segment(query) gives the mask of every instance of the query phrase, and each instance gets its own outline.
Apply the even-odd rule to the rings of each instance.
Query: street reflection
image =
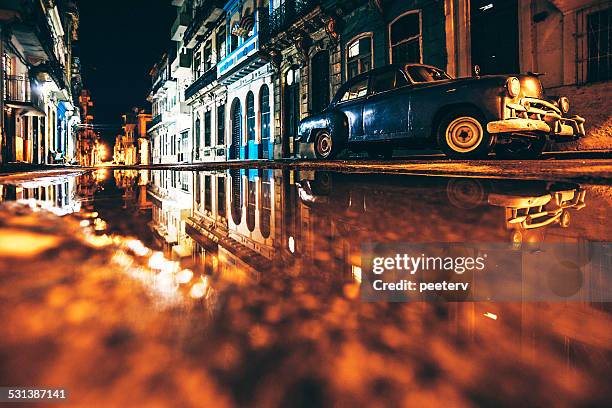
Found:
[[[206,335],[188,341],[188,359],[206,369],[220,395],[228,396],[235,405],[274,405],[301,387],[311,388],[331,405],[348,397],[356,406],[375,401],[384,405],[399,400],[424,407],[444,400],[452,405],[492,404],[563,405],[595,405],[611,397],[604,382],[611,372],[610,304],[598,302],[608,295],[598,291],[598,275],[592,272],[588,257],[577,270],[559,271],[585,293],[584,301],[563,303],[528,302],[361,303],[358,289],[362,278],[361,247],[365,242],[482,242],[507,244],[510,249],[541,243],[565,243],[579,249],[590,243],[611,241],[607,222],[612,202],[611,187],[540,181],[509,181],[435,178],[262,169],[239,169],[207,172],[153,171],[108,171],[1,185],[0,196],[6,206],[17,204],[75,218],[82,230],[82,242],[90,248],[110,253],[110,268],[144,287],[154,307],[140,310],[149,322],[171,328],[179,326],[184,335],[203,332],[196,318],[166,312],[177,306],[206,319]],[[27,263],[16,264],[4,250],[0,255],[0,266],[27,270]],[[0,244],[3,229],[16,228],[6,216],[0,222]],[[139,338],[143,342],[157,341],[153,338]],[[534,277],[521,276],[525,283]],[[127,285],[121,278],[118,287]]]

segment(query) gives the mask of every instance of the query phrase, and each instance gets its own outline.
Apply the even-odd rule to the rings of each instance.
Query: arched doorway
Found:
[[[312,57],[311,64],[312,80],[311,85],[312,101],[312,105],[311,107],[312,113],[319,113],[325,109],[329,103],[329,86],[330,82],[329,73],[329,52],[326,50],[321,50]]]
[[[231,113],[231,128],[232,136],[230,152],[230,159],[240,159],[240,150],[242,142],[242,116],[240,100],[237,98],[235,98],[232,104]]]

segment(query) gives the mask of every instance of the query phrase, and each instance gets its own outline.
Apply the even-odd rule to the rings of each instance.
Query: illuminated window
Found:
[[[390,52],[390,59],[392,63],[421,63],[421,18],[420,11],[411,11],[400,16],[391,22],[389,26]]]
[[[347,62],[347,79],[350,79],[358,75],[371,69],[373,64],[372,43],[372,34],[367,34],[359,37],[348,43],[346,48]]]

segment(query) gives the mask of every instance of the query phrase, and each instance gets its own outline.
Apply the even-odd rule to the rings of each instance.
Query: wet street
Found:
[[[235,168],[227,171],[103,170],[0,181],[0,381],[1,385],[61,387],[69,391],[68,407],[302,406],[345,407],[366,406],[474,406],[603,407],[612,404],[609,380],[612,370],[612,308],[588,252],[577,269],[560,269],[562,258],[541,274],[564,274],[564,285],[549,285],[558,301],[470,302],[454,298],[425,302],[364,302],[359,295],[362,278],[362,244],[374,241],[385,243],[487,242],[516,247],[562,242],[586,249],[590,243],[611,242],[612,187],[604,183],[577,183],[560,180],[505,180],[346,173],[314,170]],[[538,213],[537,222],[528,223],[524,215]],[[610,253],[602,270],[610,271]],[[526,282],[534,278],[526,273],[520,278]]]

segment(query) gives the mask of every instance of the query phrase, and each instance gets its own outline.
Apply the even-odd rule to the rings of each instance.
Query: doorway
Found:
[[[312,99],[312,104],[311,109],[313,114],[320,113],[326,108],[329,103],[329,86],[330,82],[329,73],[329,52],[326,50],[322,50],[313,56],[311,63],[312,81],[311,85]]]

